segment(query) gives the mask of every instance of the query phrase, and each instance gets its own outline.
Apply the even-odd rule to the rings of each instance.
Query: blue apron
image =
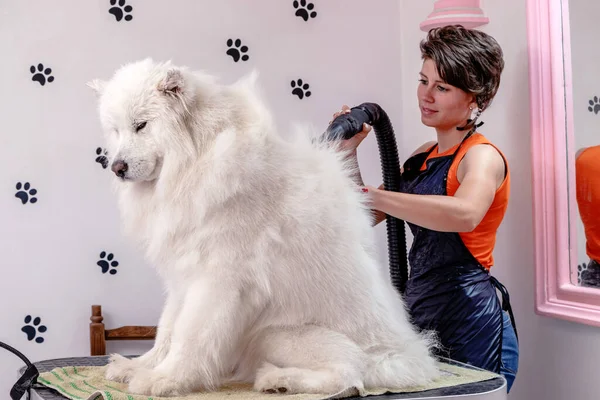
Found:
[[[436,331],[441,345],[437,351],[438,355],[499,373],[501,364],[503,320],[502,309],[509,311],[512,324],[516,331],[507,291],[474,257],[466,247],[458,233],[433,231],[407,222],[414,237],[409,256],[410,273],[404,296],[414,324],[421,329]],[[426,152],[415,155],[406,161],[403,168],[401,192],[422,195],[447,195],[446,186],[447,174],[460,147],[470,136],[469,132],[452,155],[436,157],[426,161],[426,170],[420,171],[423,164],[437,144]],[[495,290],[501,290],[503,300],[501,305]]]

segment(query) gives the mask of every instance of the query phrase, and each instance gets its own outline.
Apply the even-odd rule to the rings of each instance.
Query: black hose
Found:
[[[23,396],[26,392],[28,399],[30,396],[30,388],[36,383],[39,376],[39,372],[35,365],[33,364],[20,352],[6,343],[0,342],[0,348],[3,348],[11,352],[20,358],[25,363],[27,367],[23,375],[19,378],[10,391],[11,400],[21,400]]]
[[[390,119],[385,112],[377,103],[363,103],[358,106],[351,108],[350,112],[339,116],[332,121],[325,133],[326,139],[331,140],[349,139],[361,131],[364,123],[371,125],[375,133],[379,151],[383,177],[384,190],[399,192],[401,181],[400,166],[396,139]],[[400,294],[404,293],[408,276],[408,267],[406,237],[404,221],[386,214],[386,219],[390,274],[392,283]]]

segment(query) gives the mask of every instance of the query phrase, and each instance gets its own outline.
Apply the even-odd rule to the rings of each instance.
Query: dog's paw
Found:
[[[106,368],[105,373],[105,378],[109,380],[123,383],[127,383],[136,372],[139,368],[135,360],[136,359],[129,359],[118,354],[112,354],[109,359],[109,363]]]
[[[317,394],[328,395],[337,393],[352,388],[362,388],[363,386],[359,379],[351,379],[354,374],[351,369],[338,369],[334,367],[322,370],[312,370],[292,367],[288,368],[280,368],[268,363],[264,363],[262,367],[257,371],[254,386],[255,391],[272,394]]]
[[[295,393],[291,386],[290,377],[283,372],[283,370],[269,363],[265,363],[258,371],[256,380],[254,384],[254,390],[257,391],[270,394],[281,393],[291,394]]]
[[[179,396],[187,394],[183,389],[183,385],[170,377],[164,374],[159,373],[154,370],[146,369],[139,369],[129,381],[128,390],[131,394],[136,394],[160,397],[170,397]]]

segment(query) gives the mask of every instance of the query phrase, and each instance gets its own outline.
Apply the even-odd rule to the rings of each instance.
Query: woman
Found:
[[[518,366],[518,341],[506,290],[489,272],[494,260],[492,255],[497,229],[503,219],[509,198],[510,175],[505,156],[481,134],[475,130],[482,124],[477,122],[479,116],[490,104],[498,89],[504,64],[502,50],[494,39],[485,33],[455,25],[431,30],[420,46],[423,61],[417,93],[422,123],[437,130],[437,141],[425,143],[414,151],[403,167],[400,194],[364,185],[359,175],[359,182],[369,197],[375,216],[375,223],[381,222],[387,214],[407,222],[414,236],[409,255],[410,275],[404,296],[415,324],[422,329],[436,330],[441,343],[441,355],[505,375],[510,391]],[[372,128],[365,126],[362,132],[343,143],[343,147],[355,156],[357,147]],[[495,289],[502,291],[502,305]],[[344,106],[341,112],[349,112],[348,106]]]

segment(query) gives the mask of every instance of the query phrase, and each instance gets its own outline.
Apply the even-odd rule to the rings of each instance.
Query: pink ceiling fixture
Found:
[[[427,19],[420,24],[420,29],[426,32],[433,28],[448,25],[460,24],[467,28],[475,28],[489,23],[489,18],[485,17],[480,5],[480,0],[436,0],[434,6],[433,12],[428,15]]]

